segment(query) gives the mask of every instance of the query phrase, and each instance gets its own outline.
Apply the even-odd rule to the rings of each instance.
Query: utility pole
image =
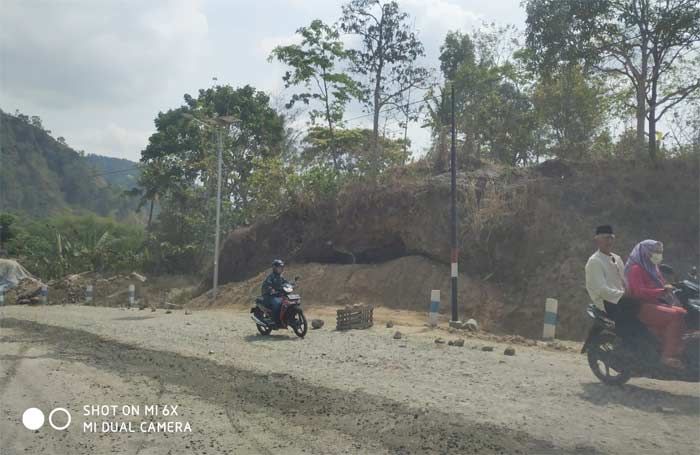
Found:
[[[212,118],[207,118],[201,119],[190,113],[184,113],[183,116],[188,119],[196,121],[205,127],[214,128],[217,134],[217,175],[218,173],[217,184],[216,217],[215,237],[213,283],[211,298],[215,301],[218,291],[219,265],[219,249],[220,227],[221,192],[222,180],[222,176],[223,130],[239,120],[232,116],[219,116]]]
[[[216,219],[214,258],[214,272],[213,279],[212,300],[216,300],[218,289],[219,267],[219,249],[220,227],[221,186],[222,176],[222,132],[220,126],[217,130],[217,155],[218,165],[217,176],[218,174],[217,183]]]
[[[457,233],[457,219],[456,196],[456,163],[455,130],[455,100],[454,85],[452,82],[451,87],[451,106],[452,110],[451,115],[451,224],[451,304],[452,316],[451,321],[455,322],[459,321],[457,304],[458,298],[458,289],[457,285],[458,273],[458,256]]]

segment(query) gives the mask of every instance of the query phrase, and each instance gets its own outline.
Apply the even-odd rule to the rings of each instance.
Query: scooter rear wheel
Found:
[[[605,384],[610,385],[623,385],[631,378],[631,374],[626,368],[614,368],[610,364],[610,358],[614,351],[618,345],[615,336],[610,334],[601,334],[592,341],[587,349],[589,366],[596,377]]]

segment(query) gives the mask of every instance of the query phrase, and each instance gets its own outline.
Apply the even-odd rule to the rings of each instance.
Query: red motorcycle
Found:
[[[300,295],[294,293],[294,287],[299,278],[296,276],[294,284],[290,283],[284,284],[279,295],[282,301],[279,321],[275,321],[273,316],[271,310],[264,306],[263,301],[263,297],[256,298],[255,305],[250,311],[252,320],[255,322],[258,330],[262,335],[268,335],[274,330],[291,328],[298,337],[303,338],[306,334],[308,329],[308,325],[301,306],[301,299]]]

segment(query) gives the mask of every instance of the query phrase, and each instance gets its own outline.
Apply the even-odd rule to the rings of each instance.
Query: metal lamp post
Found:
[[[200,119],[188,113],[182,115],[189,119],[194,120],[207,127],[211,127],[215,128],[217,135],[217,191],[216,214],[214,257],[213,285],[212,290],[212,300],[215,301],[218,291],[219,261],[220,227],[221,188],[222,182],[222,159],[223,139],[222,130],[237,121],[236,117],[228,116],[219,116],[212,118],[208,118]]]

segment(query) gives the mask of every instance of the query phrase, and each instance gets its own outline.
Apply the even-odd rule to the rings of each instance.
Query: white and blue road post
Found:
[[[440,290],[431,290],[431,299],[429,315],[429,326],[433,327],[437,326],[437,320],[439,311],[440,301]]]
[[[93,301],[93,285],[87,285],[86,289],[86,293],[85,297],[86,305],[92,305]]]
[[[129,302],[129,307],[130,309],[133,305],[134,307],[135,297],[135,286],[134,284],[130,284],[129,287],[129,299],[128,304]]]
[[[544,326],[543,331],[543,339],[555,339],[556,328],[558,320],[558,300],[551,298],[547,298],[545,304]]]
[[[44,284],[41,288],[40,295],[41,303],[45,305],[48,303],[48,286]]]

